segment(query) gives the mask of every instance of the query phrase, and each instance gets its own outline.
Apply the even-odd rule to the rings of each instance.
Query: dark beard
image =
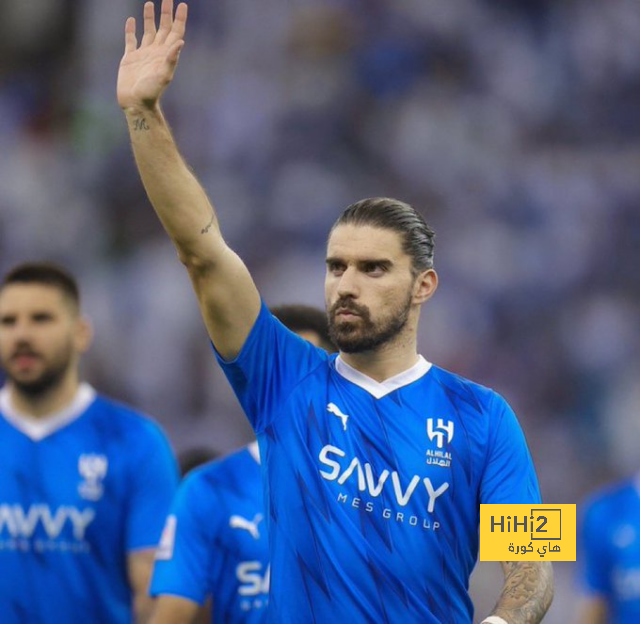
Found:
[[[348,298],[339,299],[331,308],[328,315],[329,333],[332,340],[343,353],[359,353],[374,350],[392,340],[403,330],[407,323],[411,306],[411,295],[405,302],[385,320],[377,324],[372,321],[370,311],[367,307],[356,304]],[[360,316],[356,323],[348,321],[340,323],[336,323],[336,311],[341,308],[349,310]]]
[[[18,392],[30,398],[35,398],[43,396],[53,388],[58,385],[66,373],[68,366],[68,362],[63,365],[44,371],[42,375],[37,379],[30,381],[23,381],[15,379],[8,375],[8,377]]]
[[[11,381],[17,391],[27,397],[34,399],[46,395],[50,390],[58,385],[64,377],[72,364],[73,356],[73,348],[71,343],[67,343],[49,362],[48,365],[42,372],[38,378],[26,381],[18,378],[11,374],[10,365],[4,367],[7,378]],[[29,344],[23,344],[21,350],[23,352],[34,353]]]

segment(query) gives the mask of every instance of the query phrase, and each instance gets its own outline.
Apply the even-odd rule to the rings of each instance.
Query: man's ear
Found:
[[[417,304],[422,304],[429,300],[436,290],[438,285],[438,277],[436,271],[433,269],[429,269],[420,273],[416,279],[414,289],[413,301]]]
[[[89,320],[85,317],[80,316],[77,320],[77,324],[75,338],[76,351],[80,354],[84,354],[89,348],[93,340],[93,334],[94,336],[93,328]]]

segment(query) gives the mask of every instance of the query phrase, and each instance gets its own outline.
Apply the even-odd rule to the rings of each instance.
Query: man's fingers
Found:
[[[162,0],[161,13],[159,27],[157,36],[159,44],[165,41],[171,31],[173,20],[173,0]]]
[[[137,47],[137,41],[135,32],[136,30],[136,22],[134,17],[130,17],[126,20],[125,27],[125,54],[131,52],[135,51]]]
[[[153,42],[156,36],[155,15],[154,5],[153,2],[145,2],[143,11],[144,21],[144,34],[141,42],[141,46],[146,46]]]
[[[179,39],[183,39],[185,32],[188,13],[188,5],[182,1],[177,7],[174,21],[172,29],[172,35]]]

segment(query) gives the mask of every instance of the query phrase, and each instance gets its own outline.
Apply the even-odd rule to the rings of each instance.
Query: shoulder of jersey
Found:
[[[229,472],[234,472],[239,467],[247,464],[251,465],[256,462],[246,447],[235,450],[226,455],[207,462],[189,472],[188,478],[191,480],[211,479]]]
[[[110,425],[121,430],[125,429],[133,431],[137,433],[148,432],[152,434],[158,434],[165,435],[160,426],[153,418],[130,406],[105,396],[98,394],[95,401],[88,409],[93,411],[95,417],[102,418],[107,426]]]
[[[483,411],[488,408],[490,403],[497,398],[501,401],[505,401],[495,390],[472,381],[460,375],[447,370],[433,364],[429,373],[435,381],[439,384],[452,400],[458,399],[470,405],[479,411]]]

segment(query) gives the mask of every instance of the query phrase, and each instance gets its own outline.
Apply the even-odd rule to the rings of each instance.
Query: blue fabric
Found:
[[[132,622],[132,597],[127,576],[127,553],[137,549],[157,546],[165,517],[178,483],[177,466],[166,438],[153,422],[123,406],[98,396],[81,416],[39,441],[34,441],[0,416],[0,617],[3,624],[93,623],[116,624]]]
[[[640,620],[640,495],[635,484],[630,481],[624,481],[593,496],[585,505],[581,520],[579,561],[584,589],[589,594],[603,598],[608,603],[609,615],[608,621],[612,624],[637,624]]]
[[[379,398],[336,372],[336,359],[296,336],[275,320],[264,306],[236,361],[219,360],[257,434],[265,471],[272,573],[268,621],[281,624],[309,622],[450,623],[472,622],[473,608],[468,595],[468,580],[478,554],[479,503],[540,503],[540,495],[534,468],[521,430],[511,409],[498,394],[434,366],[418,379]]]
[[[156,562],[151,588],[152,595],[175,595],[203,605],[208,597],[212,598],[212,621],[248,624],[259,624],[265,621],[269,582],[268,541],[264,519],[262,484],[259,464],[246,448],[223,459],[209,463],[189,474],[180,488],[171,508],[166,531],[172,535],[163,546]]]

